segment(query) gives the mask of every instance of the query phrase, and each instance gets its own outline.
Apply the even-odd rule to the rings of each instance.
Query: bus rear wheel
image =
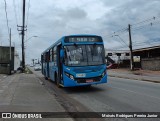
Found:
[[[60,88],[60,84],[57,77],[57,74],[55,74],[55,84],[56,84],[58,88]]]
[[[45,80],[48,80],[48,77],[46,76],[46,72],[44,73],[45,77],[44,76]]]

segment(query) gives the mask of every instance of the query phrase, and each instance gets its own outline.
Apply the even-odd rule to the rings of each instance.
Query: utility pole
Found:
[[[22,65],[23,71],[24,73],[25,65],[25,59],[24,46],[24,33],[25,29],[24,31],[25,25],[25,0],[23,0],[23,16],[22,21],[23,25],[22,26]]]
[[[9,36],[10,40],[9,38],[10,42],[10,56],[9,61],[10,65],[9,68],[10,66],[9,73],[11,76],[11,67],[12,63],[11,65],[12,60],[11,56],[12,58],[11,46],[11,27],[10,29],[10,38]]]
[[[129,37],[129,41],[130,55],[130,64],[131,70],[134,70],[133,55],[132,46],[131,31],[131,26],[132,25],[128,24]]]

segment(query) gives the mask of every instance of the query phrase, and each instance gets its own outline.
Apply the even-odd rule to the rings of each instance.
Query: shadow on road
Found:
[[[91,93],[104,91],[104,89],[100,87],[96,86],[89,86],[91,87],[85,86],[80,86],[78,87],[71,87],[63,88],[63,89],[65,92],[70,94],[71,93]]]

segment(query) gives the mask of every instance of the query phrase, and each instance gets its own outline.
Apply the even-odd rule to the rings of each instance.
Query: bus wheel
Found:
[[[60,86],[59,83],[57,76],[57,74],[55,74],[55,83],[59,89]]]
[[[46,76],[46,72],[44,72],[45,78],[45,80],[48,80],[48,77]]]
[[[57,87],[60,88],[60,85],[58,80],[57,83]]]
[[[45,76],[45,80],[48,80],[48,77]]]

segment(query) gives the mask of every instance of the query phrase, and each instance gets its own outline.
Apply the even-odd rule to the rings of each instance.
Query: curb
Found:
[[[144,78],[141,79],[133,78],[120,76],[110,75],[107,76],[114,77],[115,77],[127,79],[132,79],[142,81],[146,81],[156,83],[160,83],[160,81],[154,80],[142,79]]]

